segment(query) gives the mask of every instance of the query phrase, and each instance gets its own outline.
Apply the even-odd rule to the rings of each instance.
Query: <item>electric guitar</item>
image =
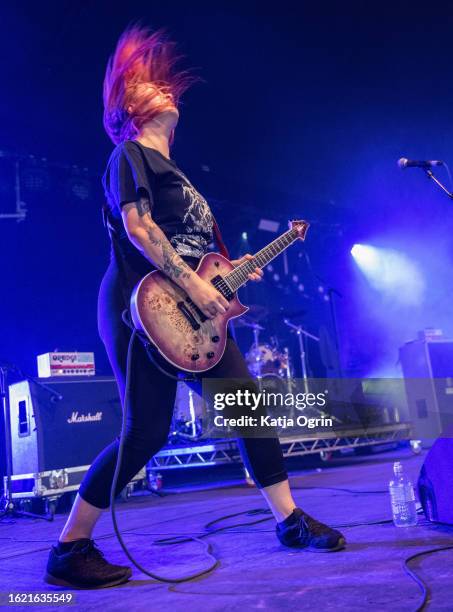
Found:
[[[217,314],[214,319],[208,319],[191,299],[187,293],[160,271],[154,271],[146,275],[136,286],[131,297],[131,314],[135,327],[146,335],[167,361],[182,370],[195,373],[204,372],[215,366],[223,356],[226,344],[228,321],[245,314],[249,308],[240,303],[236,291],[247,282],[248,276],[256,267],[263,268],[298,239],[304,240],[309,226],[308,222],[299,220],[290,222],[290,229],[255,254],[253,259],[234,267],[229,260],[217,253],[209,253],[204,255],[195,271],[204,280],[211,283],[230,303],[228,311],[222,314]]]

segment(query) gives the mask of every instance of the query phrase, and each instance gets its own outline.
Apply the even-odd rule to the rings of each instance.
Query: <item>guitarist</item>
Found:
[[[108,65],[104,83],[104,126],[116,147],[110,157],[104,177],[104,184],[108,205],[104,215],[112,243],[111,261],[100,286],[98,314],[99,330],[118,384],[120,395],[124,401],[127,350],[131,331],[122,321],[122,312],[128,307],[132,289],[143,276],[157,267],[184,290],[207,317],[212,318],[228,309],[229,303],[211,284],[201,279],[193,270],[213,239],[213,218],[207,202],[170,157],[170,147],[179,118],[178,101],[191,82],[187,74],[175,71],[174,46],[159,32],[152,34],[135,26],[123,34]],[[127,581],[132,573],[130,568],[109,563],[92,540],[93,529],[103,510],[107,509],[119,443],[119,437],[97,456],[83,481],[69,517],[56,545],[50,551],[45,580],[53,584],[82,588],[113,586]],[[149,360],[142,342],[136,342],[133,347],[131,396],[122,462],[116,492],[121,491],[130,480],[166,443],[171,422],[177,382],[163,373]],[[290,491],[278,438],[245,438],[238,441],[244,463],[275,517],[277,535],[282,544],[292,547],[303,547],[317,552],[334,551],[344,547],[345,541],[341,533],[315,520],[297,506]],[[246,363],[233,338],[229,335],[223,359],[203,376],[219,378],[250,378]],[[258,268],[250,276],[250,280],[259,281],[262,273]],[[232,262],[237,266],[243,259]]]

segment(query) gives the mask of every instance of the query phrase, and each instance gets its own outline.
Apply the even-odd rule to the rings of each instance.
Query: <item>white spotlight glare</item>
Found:
[[[405,254],[391,249],[374,247],[367,245],[355,244],[350,251],[358,266],[369,281],[370,285],[398,303],[408,305],[420,305],[423,299],[426,285],[425,280],[421,271],[413,260]]]

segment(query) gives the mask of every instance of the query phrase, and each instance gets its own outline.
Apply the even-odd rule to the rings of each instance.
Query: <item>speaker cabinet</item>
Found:
[[[400,348],[399,355],[405,381],[406,393],[410,417],[413,427],[414,437],[424,440],[428,446],[453,423],[453,341],[441,340],[434,341],[418,340],[406,344]]]
[[[11,385],[9,389],[11,424],[11,437],[12,469],[13,475],[30,474],[65,468],[90,465],[99,452],[120,434],[122,413],[116,382],[113,378],[102,377],[72,378],[61,380],[42,380],[47,389],[30,381],[24,381]]]

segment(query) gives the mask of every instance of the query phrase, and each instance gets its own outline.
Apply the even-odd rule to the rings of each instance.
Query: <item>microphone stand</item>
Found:
[[[425,168],[424,167],[424,171],[428,178],[434,181],[445,194],[451,199],[453,199],[453,193],[448,190],[440,181],[434,174],[431,169]]]
[[[320,338],[304,330],[302,326],[293,324],[287,317],[283,321],[288,327],[294,330],[297,335],[298,339],[300,356],[302,376],[304,383],[305,394],[309,392],[308,385],[308,376],[306,360],[306,353],[304,341],[304,337],[313,339],[314,341],[319,342]]]

